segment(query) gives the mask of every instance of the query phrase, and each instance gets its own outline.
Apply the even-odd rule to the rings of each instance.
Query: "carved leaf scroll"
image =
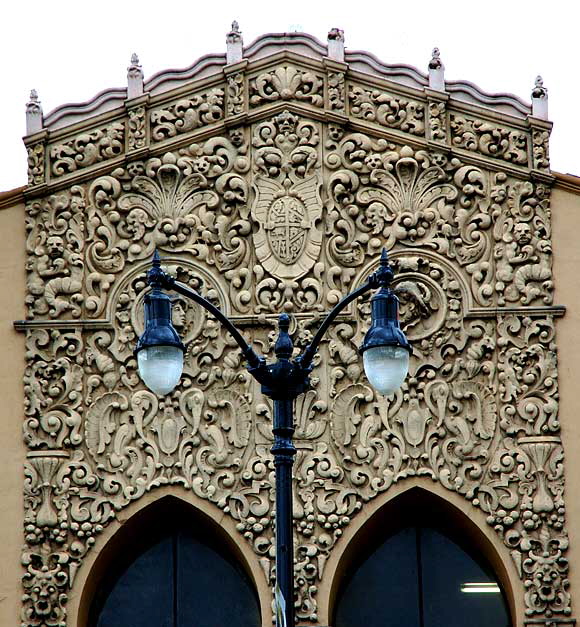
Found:
[[[263,73],[250,81],[250,105],[253,107],[280,100],[286,101],[293,100],[304,101],[316,107],[322,107],[324,102],[323,93],[323,78],[318,76],[314,72],[306,71],[290,65],[279,67],[272,71]]]
[[[102,161],[121,155],[124,149],[125,126],[120,122],[115,122],[105,127],[79,135],[61,144],[53,145],[50,149],[50,168],[53,176],[58,177],[95,164]]]
[[[195,95],[190,98],[183,99],[165,107],[150,112],[151,136],[153,141],[158,142],[219,121],[224,117],[224,90],[220,88],[214,88],[204,93]]]

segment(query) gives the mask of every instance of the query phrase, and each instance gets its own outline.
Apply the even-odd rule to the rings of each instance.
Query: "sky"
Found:
[[[509,92],[529,102],[536,75],[541,74],[549,93],[549,116],[554,124],[551,140],[551,164],[554,171],[580,175],[580,77],[578,71],[580,44],[575,3],[562,0],[543,2],[512,0],[488,0],[484,2],[416,0],[412,2],[319,0],[280,2],[213,0],[154,2],[147,0],[136,2],[102,0],[88,3],[84,0],[31,0],[16,3],[4,2],[0,14],[0,68],[3,81],[0,100],[0,192],[26,184],[26,154],[21,140],[25,132],[25,107],[31,88],[37,89],[45,114],[64,103],[86,101],[105,88],[126,86],[126,71],[132,52],[138,53],[146,78],[164,69],[189,67],[201,55],[225,51],[225,36],[233,20],[238,20],[246,46],[263,33],[305,31],[324,42],[331,27],[344,29],[347,50],[367,50],[386,63],[413,65],[426,73],[433,47],[440,48],[447,80],[468,80],[489,93]]]

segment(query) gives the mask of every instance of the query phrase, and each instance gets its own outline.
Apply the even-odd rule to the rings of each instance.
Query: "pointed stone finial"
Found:
[[[438,48],[434,48],[432,52],[432,57],[428,65],[429,77],[429,87],[434,90],[445,91],[445,81],[444,72],[445,68],[440,57],[440,51]]]
[[[328,42],[328,57],[340,62],[344,62],[345,39],[343,30],[338,28],[331,28],[328,34],[327,40]]]
[[[241,61],[243,57],[243,39],[238,22],[234,20],[232,23],[230,32],[226,35],[226,64],[232,64]]]
[[[130,65],[127,69],[127,98],[130,99],[143,95],[144,90],[143,82],[144,76],[137,54],[133,53],[131,57]]]
[[[532,101],[532,114],[533,116],[541,119],[548,120],[548,89],[544,86],[542,77],[538,75],[536,78],[534,88],[531,93]]]
[[[36,90],[32,89],[30,93],[30,99],[26,106],[26,131],[28,135],[41,131],[43,127],[43,113],[41,104]]]

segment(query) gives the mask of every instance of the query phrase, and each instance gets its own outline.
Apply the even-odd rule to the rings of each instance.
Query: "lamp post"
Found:
[[[326,331],[342,310],[351,302],[372,289],[378,290],[371,299],[371,326],[360,348],[367,378],[379,393],[389,396],[400,387],[408,371],[410,346],[398,323],[398,299],[390,288],[393,272],[386,253],[383,249],[379,267],[363,285],[343,298],[326,316],[311,342],[300,356],[292,360],[293,344],[289,333],[290,317],[286,314],[280,314],[278,325],[279,332],[274,350],[277,361],[268,363],[251,348],[231,321],[218,309],[194,290],[172,278],[162,270],[157,251],[147,277],[151,290],[145,297],[145,330],[135,349],[140,374],[145,384],[156,394],[163,395],[170,393],[178,383],[182,373],[184,346],[172,324],[170,298],[162,290],[172,290],[198,303],[223,324],[240,347],[248,365],[248,371],[261,385],[261,392],[273,400],[274,408],[273,426],[274,442],[271,450],[275,463],[276,529],[276,590],[281,596],[282,618],[277,618],[277,627],[294,627],[292,469],[296,450],[293,443],[294,425],[293,408],[295,399],[310,388],[309,376],[313,368],[313,358]]]

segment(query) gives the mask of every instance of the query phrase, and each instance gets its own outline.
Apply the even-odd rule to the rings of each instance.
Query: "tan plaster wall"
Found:
[[[560,417],[565,455],[565,496],[567,523],[570,540],[570,548],[568,554],[573,605],[573,611],[577,613],[580,602],[580,441],[580,239],[580,188],[576,194],[556,186],[552,195],[552,216],[553,266],[555,281],[555,304],[566,305],[566,315],[557,323],[557,335],[560,393]]]
[[[7,627],[19,624],[22,591],[20,558],[23,543],[22,530],[23,509],[22,498],[23,467],[25,455],[25,448],[22,437],[24,346],[24,337],[15,331],[12,324],[14,320],[23,318],[25,293],[25,236],[23,204],[18,204],[0,210],[0,344],[2,351],[0,362],[0,625]]]

